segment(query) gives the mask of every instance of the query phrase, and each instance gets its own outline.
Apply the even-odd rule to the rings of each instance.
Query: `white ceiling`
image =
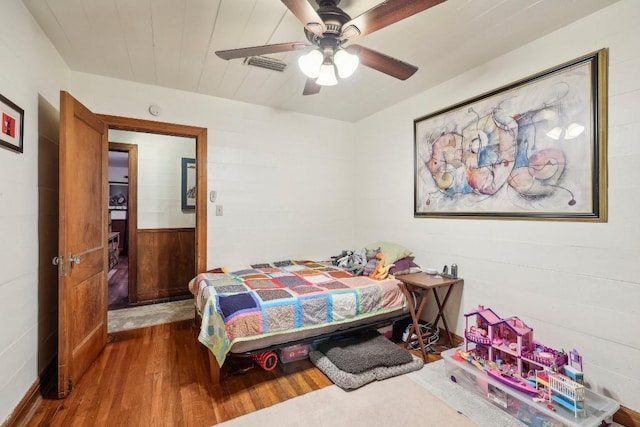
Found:
[[[371,69],[361,66],[352,77],[332,87],[323,87],[319,94],[303,97],[302,92],[306,79],[297,67],[298,52],[270,55],[289,64],[283,73],[245,65],[241,59],[226,61],[216,57],[214,51],[277,43],[306,41],[301,24],[279,0],[22,0],[72,70],[193,92],[347,121],[356,121],[398,102],[609,5],[618,0],[451,0],[362,38],[359,44],[418,66],[420,70],[406,81],[401,81]],[[352,17],[358,16],[383,0],[342,0],[339,6]]]

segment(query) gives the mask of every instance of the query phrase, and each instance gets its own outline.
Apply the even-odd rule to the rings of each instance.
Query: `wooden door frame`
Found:
[[[137,295],[137,215],[138,211],[137,204],[138,158],[138,146],[134,144],[121,143],[115,142],[109,142],[109,151],[128,152],[128,184],[127,217],[126,239],[127,243],[128,271],[128,302],[134,302],[130,297]]]
[[[206,260],[207,212],[207,129],[205,128],[167,123],[109,115],[98,114],[99,118],[107,124],[108,129],[160,134],[175,136],[194,138],[196,142],[196,185],[198,190],[196,196],[195,265],[194,277],[198,273],[206,271]]]

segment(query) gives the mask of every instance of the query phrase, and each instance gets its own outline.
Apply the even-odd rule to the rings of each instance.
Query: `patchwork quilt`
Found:
[[[265,336],[346,323],[398,310],[404,309],[406,302],[396,279],[375,280],[367,276],[357,276],[333,266],[311,261],[282,261],[274,263],[254,265],[247,269],[222,273],[202,273],[190,281],[189,288],[195,296],[197,309],[203,318],[198,340],[211,350],[221,367],[234,342],[254,340]]]

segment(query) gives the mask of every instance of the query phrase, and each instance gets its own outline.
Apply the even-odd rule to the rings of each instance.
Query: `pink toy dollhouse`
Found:
[[[465,326],[464,341],[465,351],[470,351],[470,345],[474,345],[473,349],[477,356],[495,363],[500,367],[504,365],[521,376],[529,372],[546,368],[561,369],[568,361],[568,357],[565,352],[552,349],[533,341],[533,329],[527,326],[523,321],[516,317],[502,318],[492,310],[479,305],[478,309],[465,314]]]

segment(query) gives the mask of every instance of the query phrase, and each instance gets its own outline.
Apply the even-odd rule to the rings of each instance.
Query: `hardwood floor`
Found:
[[[108,309],[111,310],[125,308],[129,306],[128,289],[128,257],[121,255],[119,258],[118,264],[114,267],[115,272],[112,274],[108,281]]]
[[[331,381],[307,360],[290,363],[268,373],[256,367],[243,374],[229,376],[219,385],[212,385],[208,380],[207,349],[197,341],[192,320],[111,334],[107,347],[77,383],[69,397],[61,401],[47,395],[30,412],[28,420],[17,425],[31,426],[210,426],[330,385]]]

